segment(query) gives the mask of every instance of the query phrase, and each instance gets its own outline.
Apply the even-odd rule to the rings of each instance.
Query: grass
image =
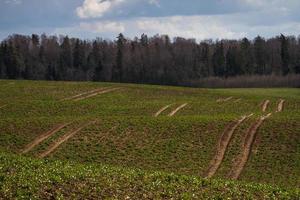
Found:
[[[179,175],[172,173],[144,171],[136,169],[129,169],[109,166],[107,165],[78,164],[71,162],[53,161],[32,159],[1,152],[0,157],[0,197],[11,199],[172,199],[257,199],[295,199],[299,197],[300,193],[300,189],[287,189],[263,184],[228,181],[215,179],[215,180],[204,179],[194,176]]]
[[[178,189],[171,189],[177,194],[171,193],[178,198],[185,198],[179,195],[185,191],[191,194],[193,190],[198,191],[198,197],[205,198],[202,194],[212,195],[216,192],[215,197],[224,193],[230,197],[230,190],[223,185],[229,184],[235,192],[245,192],[254,198],[254,189],[269,188],[300,188],[300,182],[300,93],[299,89],[206,89],[128,84],[69,82],[26,81],[0,80],[0,105],[8,105],[0,109],[0,152],[7,152],[2,154],[2,159],[7,160],[8,165],[18,165],[17,169],[23,172],[15,175],[16,181],[26,172],[29,177],[35,167],[29,164],[35,165],[46,173],[44,180],[49,179],[51,168],[57,163],[63,170],[65,165],[76,174],[83,168],[92,166],[94,173],[103,173],[94,169],[100,166],[114,170],[115,177],[122,176],[122,173],[143,173],[131,183],[141,190],[152,194],[145,181],[143,177],[151,174],[158,180],[164,181],[165,177],[180,177]],[[267,99],[271,101],[267,112],[273,112],[273,116],[265,121],[259,131],[249,160],[240,177],[241,182],[235,182],[225,181],[233,163],[233,159],[240,153],[244,136],[247,129],[262,114],[260,106],[261,102]],[[199,178],[204,176],[210,161],[213,157],[218,140],[227,124],[239,118],[243,115],[253,113],[253,117],[249,119],[238,128],[234,135],[224,159],[216,175],[217,180],[206,180]],[[89,193],[94,184],[101,189],[103,183],[95,183],[88,178],[80,179],[65,181],[46,186],[47,194],[65,194],[72,192],[76,193],[77,183]],[[86,122],[97,120],[95,124],[87,127],[63,144],[45,160],[35,160],[35,157],[45,150],[62,135]],[[55,126],[66,122],[74,122],[36,147],[22,158],[11,154],[18,154],[29,143],[41,134],[51,129]],[[108,87],[121,87],[121,90],[97,96],[77,102],[71,100],[61,101],[61,99],[98,88]],[[120,193],[121,197],[123,187],[129,192],[129,186],[122,182],[113,189],[116,179],[106,186],[112,197]],[[286,99],[284,111],[280,113],[274,113],[279,99]],[[170,112],[183,103],[189,103],[186,107],[178,112],[173,118],[167,116]],[[159,109],[169,104],[173,105],[156,118],[152,117]],[[268,189],[261,192],[257,198],[271,197]],[[216,102],[220,98],[225,98],[233,96],[233,99],[227,102]],[[202,182],[209,185],[203,189],[196,189]],[[37,196],[45,195],[45,191],[32,193]],[[10,195],[18,195],[16,191],[12,191]],[[63,181],[66,172],[61,172]],[[196,185],[189,180],[198,180]],[[22,162],[28,166],[22,169]],[[164,196],[148,196],[154,197],[164,198]],[[7,174],[2,177],[8,180]],[[111,196],[105,192],[106,197]],[[166,188],[171,187],[166,183]],[[13,188],[13,178],[11,182]]]

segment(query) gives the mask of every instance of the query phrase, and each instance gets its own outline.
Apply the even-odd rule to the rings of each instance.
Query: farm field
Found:
[[[50,198],[50,193],[57,197],[72,193],[79,195],[89,194],[92,198],[100,194],[103,198],[108,197],[138,199],[142,197],[152,199],[178,198],[195,199],[211,197],[220,198],[250,198],[254,199],[277,198],[293,199],[300,196],[300,89],[205,89],[143,85],[83,82],[60,82],[0,80],[0,199],[20,197]],[[45,188],[38,188],[37,183],[45,183]]]

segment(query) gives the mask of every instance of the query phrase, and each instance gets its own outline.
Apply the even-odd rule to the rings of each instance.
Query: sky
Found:
[[[45,33],[48,35],[67,35],[84,39],[93,39],[97,37],[101,37],[105,39],[115,39],[119,33],[123,33],[126,37],[133,38],[144,33],[151,36],[157,34],[167,34],[172,37],[177,37],[193,38],[199,41],[206,39],[239,39],[245,37],[252,39],[258,35],[268,38],[281,34],[298,36],[300,33],[300,0],[49,0],[0,0],[0,40],[5,39],[8,35],[16,33],[29,35],[33,33],[40,34]]]

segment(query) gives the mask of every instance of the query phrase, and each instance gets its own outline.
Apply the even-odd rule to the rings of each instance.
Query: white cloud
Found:
[[[258,12],[249,12],[245,15],[244,13],[239,13],[223,15],[206,15],[184,16],[154,17],[141,17],[125,19],[116,21],[112,20],[108,21],[102,20],[91,22],[82,22],[75,26],[58,29],[53,33],[58,34],[67,34],[71,36],[85,38],[92,38],[101,37],[113,39],[117,34],[121,32],[125,34],[125,36],[132,38],[140,35],[144,33],[150,36],[157,34],[167,34],[171,37],[177,37],[194,38],[198,41],[205,39],[239,39],[244,37],[253,38],[259,35],[266,37],[271,37],[282,33],[288,35],[297,35],[300,31],[300,22],[280,20],[274,16],[275,23],[257,23],[261,18],[268,17],[269,14],[256,16]]]
[[[22,4],[22,0],[5,0],[6,5],[7,4],[11,4],[16,5]]]
[[[160,34],[167,34],[173,37],[179,36],[189,38],[195,38],[199,40],[203,39],[214,38],[225,38],[229,39],[234,38],[240,38],[246,36],[245,32],[233,29],[233,26],[229,26],[221,20],[221,17],[215,16],[174,16],[170,17],[150,18],[141,18],[135,21],[136,26],[139,32],[143,32],[151,34],[159,33]]]
[[[83,5],[77,8],[76,11],[77,15],[81,18],[92,18],[101,17],[106,13],[116,6],[125,1],[126,0],[84,0]]]
[[[125,31],[125,28],[123,23],[111,21],[103,21],[105,22],[100,21],[99,22],[87,23],[80,23],[79,28],[82,30],[91,32],[96,33],[105,33],[109,32],[114,33],[120,33]]]
[[[154,5],[158,7],[161,7],[159,1],[160,0],[150,0],[148,1],[150,5]]]
[[[298,9],[300,5],[300,1],[298,0],[237,0],[238,2],[239,3],[243,5],[250,6],[266,10],[274,10],[283,11],[287,12],[289,10]]]

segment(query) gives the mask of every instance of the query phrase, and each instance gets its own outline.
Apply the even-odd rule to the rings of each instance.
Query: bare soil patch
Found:
[[[154,114],[154,117],[158,117],[158,116],[172,105],[172,104],[165,106],[160,109],[159,111]]]
[[[50,146],[46,151],[42,153],[37,157],[42,158],[43,158],[47,156],[54,151],[62,144],[68,140],[83,129],[87,127],[87,126],[92,124],[96,122],[94,121],[95,122],[91,122],[87,123],[80,127],[67,133],[58,139],[52,144]]]
[[[170,117],[175,115],[178,111],[182,109],[188,105],[188,103],[184,103],[186,104],[183,104],[178,107],[169,114],[168,116],[170,116]]]
[[[281,99],[278,104],[277,108],[277,112],[282,112],[284,108],[284,106],[285,100]]]
[[[219,102],[226,102],[231,100],[232,99],[233,99],[232,95],[231,97],[224,98],[220,98],[216,101]]]
[[[229,178],[234,179],[238,179],[246,164],[249,158],[250,154],[252,150],[252,147],[256,137],[257,131],[264,121],[272,115],[272,113],[270,113],[266,115],[261,117],[247,130],[245,140],[243,145],[241,154],[238,157],[233,165],[233,166],[229,174]]]
[[[45,140],[59,131],[70,124],[71,123],[64,123],[66,124],[62,124],[55,127],[49,131],[43,134],[38,137],[32,142],[25,147],[25,149],[20,153],[23,154],[24,154],[28,152],[34,148],[36,146],[41,143]]]
[[[266,112],[267,109],[270,103],[270,100],[265,100],[262,104],[262,112]]]
[[[69,100],[70,100],[78,98],[92,93],[98,92],[104,90],[103,88],[99,88],[101,89],[97,89],[89,91],[82,93],[69,97],[63,99],[60,101]]]
[[[105,90],[104,90],[97,92],[95,92],[86,96],[80,97],[72,100],[77,101],[78,101],[93,97],[98,95],[107,93],[115,91],[120,89],[122,88],[113,88]]]
[[[216,153],[214,157],[211,161],[206,175],[207,178],[210,178],[215,174],[223,160],[228,146],[230,142],[236,128],[248,118],[252,116],[253,114],[246,116],[242,116],[239,120],[231,123],[226,127],[220,138],[216,149]]]
[[[0,106],[0,109],[4,108],[9,105],[6,105],[8,104]]]

